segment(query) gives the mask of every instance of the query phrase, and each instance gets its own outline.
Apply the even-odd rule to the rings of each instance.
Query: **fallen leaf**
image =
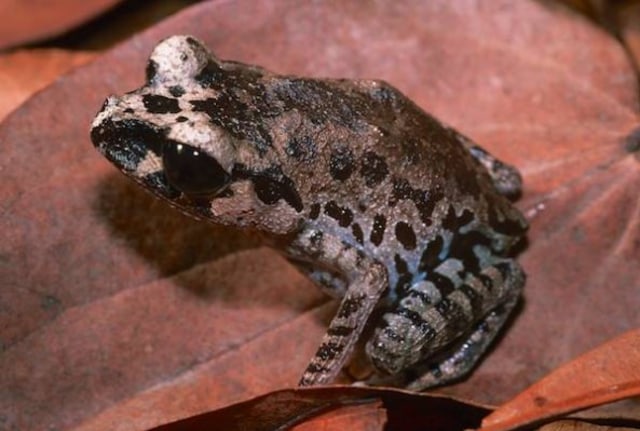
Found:
[[[21,50],[6,54],[0,54],[0,92],[3,96],[0,100],[0,122],[9,113],[35,92],[43,88],[55,79],[69,70],[87,62],[96,55],[88,52],[73,52],[55,49],[33,49],[31,50]]]
[[[387,389],[344,387],[337,386],[329,388],[310,388],[278,391],[214,411],[155,428],[150,431],[175,431],[180,430],[201,431],[215,429],[222,429],[226,431],[245,430],[259,431],[286,430],[304,431],[340,429],[417,431],[427,429],[434,431],[445,431],[463,430],[477,427],[482,416],[487,413],[487,409],[451,399]]]
[[[563,420],[548,424],[539,428],[540,431],[610,431],[614,430],[619,431],[626,431],[637,430],[637,427],[608,426],[591,423],[585,421],[569,420]]]
[[[336,307],[275,253],[266,249],[250,250],[257,242],[236,232],[191,221],[129,183],[90,146],[87,128],[106,95],[136,89],[143,81],[146,58],[159,39],[175,33],[190,33],[206,42],[219,57],[262,65],[277,72],[319,76],[383,78],[395,85],[426,109],[467,134],[501,158],[522,168],[526,185],[520,208],[538,208],[521,261],[529,276],[522,306],[502,338],[469,380],[438,391],[483,403],[499,403],[507,400],[561,364],[625,330],[640,326],[637,259],[639,247],[638,159],[624,140],[637,125],[637,89],[634,71],[616,40],[567,9],[531,1],[492,1],[370,2],[282,2],[203,2],[142,33],[38,93],[0,125],[1,159],[0,216],[0,338],[3,348],[0,358],[0,425],[8,429],[139,430],[222,407],[295,384]]]
[[[504,404],[483,420],[481,431],[502,431],[519,428],[590,407],[622,399],[640,396],[640,328],[624,334],[556,369],[552,373],[533,385],[513,399]]]
[[[0,5],[0,42],[0,49],[10,47],[60,34],[85,22],[114,6],[122,0],[57,0],[55,6],[37,1],[13,0],[1,0]]]

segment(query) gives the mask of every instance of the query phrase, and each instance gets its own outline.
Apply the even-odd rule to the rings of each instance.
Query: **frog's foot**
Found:
[[[421,374],[416,378],[404,383],[406,389],[420,391],[428,388],[445,384],[462,378],[472,370],[504,324],[517,302],[517,298],[513,298],[508,302],[493,310],[476,328],[465,341],[440,362],[418,367],[417,372]]]
[[[428,282],[417,283],[409,289],[408,295],[399,302],[399,307],[383,316],[385,323],[377,328],[372,339],[367,344],[367,354],[377,368],[391,376],[370,380],[371,384],[390,384],[416,390],[444,384],[463,377],[472,369],[498,333],[517,303],[525,277],[519,265],[511,259],[501,259],[484,267],[476,274],[469,272],[444,295],[438,295],[445,289],[435,290],[435,284]]]

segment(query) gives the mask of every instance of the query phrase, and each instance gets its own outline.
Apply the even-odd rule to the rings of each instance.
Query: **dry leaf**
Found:
[[[0,122],[9,113],[35,92],[43,88],[59,76],[71,69],[87,62],[95,56],[95,54],[86,52],[72,52],[54,49],[19,50],[9,54],[0,54],[0,92],[3,96],[0,100]]]
[[[96,16],[117,4],[120,0],[56,0],[55,5],[31,0],[0,0],[0,43],[0,49],[18,45],[28,42],[42,39],[60,34]]]
[[[0,126],[2,184],[0,188],[0,281],[0,334],[3,350],[0,356],[0,425],[10,429],[141,430],[293,385],[314,350],[335,307],[272,250],[245,250],[256,242],[235,232],[191,221],[132,185],[95,152],[88,139],[88,126],[106,95],[130,90],[142,84],[146,59],[155,42],[172,33],[191,33],[205,41],[219,57],[263,65],[275,71],[319,76],[383,78],[397,86],[426,109],[461,130],[505,160],[522,168],[526,184],[521,208],[544,208],[534,220],[522,261],[529,275],[523,307],[502,339],[469,380],[440,390],[480,402],[498,403],[508,399],[562,363],[628,329],[640,326],[637,264],[639,251],[638,161],[623,141],[636,126],[637,94],[635,73],[615,39],[566,9],[531,1],[449,1],[345,2],[278,2],[203,2],[141,34],[34,96]]]
[[[630,428],[615,426],[609,426],[599,425],[582,421],[564,420],[551,423],[539,428],[539,431],[614,431],[626,431],[637,430],[637,427],[628,427]]]
[[[344,387],[337,386],[329,388],[313,388],[278,391],[208,413],[155,428],[151,431],[176,431],[180,430],[201,431],[216,429],[228,431],[242,430],[265,431],[291,429],[297,431],[345,429],[392,431],[394,430],[413,431],[428,429],[434,431],[448,431],[463,430],[477,427],[482,416],[487,413],[487,409],[446,398],[405,392],[396,390]]]
[[[504,404],[483,420],[481,431],[501,431],[518,428],[582,409],[622,399],[640,396],[640,329],[623,334],[557,369],[510,401]]]

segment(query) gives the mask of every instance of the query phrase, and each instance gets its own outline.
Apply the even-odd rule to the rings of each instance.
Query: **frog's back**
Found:
[[[388,269],[392,293],[424,277],[426,272],[448,258],[457,258],[465,265],[477,265],[471,247],[483,243],[497,255],[505,255],[526,229],[526,224],[518,211],[498,192],[485,168],[471,154],[463,137],[423,111],[393,87],[381,81],[323,81],[294,78],[278,78],[273,86],[267,85],[267,94],[282,105],[286,114],[276,120],[289,138],[277,146],[284,148],[280,156],[295,161],[282,164],[294,167],[289,171],[304,199],[309,223],[321,230],[335,235],[385,264]]]

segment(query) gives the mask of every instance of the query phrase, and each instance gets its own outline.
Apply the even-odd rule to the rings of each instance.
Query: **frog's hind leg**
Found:
[[[454,350],[442,362],[417,367],[412,373],[415,377],[416,373],[419,377],[411,379],[406,379],[404,384],[407,389],[419,391],[451,382],[463,377],[471,371],[496,336],[517,303],[518,297],[514,297],[490,312],[488,316],[476,326],[472,333]]]
[[[451,129],[456,136],[457,140],[467,149],[473,158],[486,168],[497,190],[502,194],[508,197],[513,198],[517,197],[521,192],[522,186],[522,179],[520,174],[516,168],[501,161],[495,157],[483,148],[479,146],[465,136]]]
[[[371,383],[401,385],[413,390],[420,390],[457,380],[470,372],[496,336],[517,303],[525,277],[519,265],[513,259],[501,259],[491,265],[483,267],[478,273],[466,273],[460,284],[447,295],[427,306],[419,300],[402,301],[399,309],[385,315],[386,326],[381,327],[367,346],[367,353],[377,367],[392,374],[391,378],[372,379]],[[472,319],[475,315],[485,316],[477,322]],[[403,348],[408,350],[398,355],[398,351]]]

